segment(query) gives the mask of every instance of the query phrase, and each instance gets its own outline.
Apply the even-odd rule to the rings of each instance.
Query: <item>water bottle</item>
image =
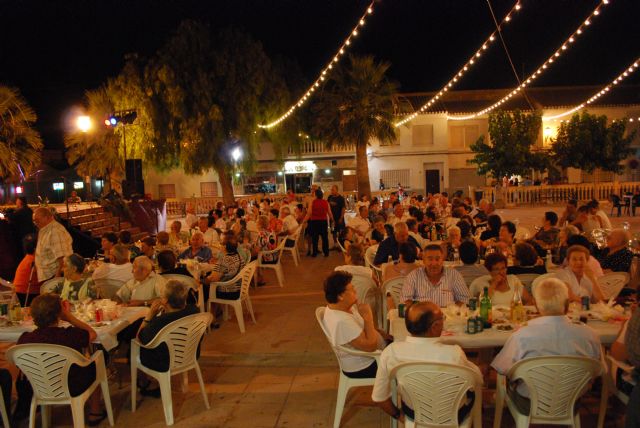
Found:
[[[553,264],[552,259],[552,254],[550,249],[547,249],[545,264],[547,271],[548,269],[549,271]]]
[[[460,263],[460,259],[459,250],[458,248],[454,248],[453,260],[455,265],[459,265]]]

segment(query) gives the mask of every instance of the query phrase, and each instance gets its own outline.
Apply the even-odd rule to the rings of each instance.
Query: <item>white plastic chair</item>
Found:
[[[301,227],[298,227],[297,231],[294,234],[293,238],[284,237],[286,238],[284,240],[286,243],[287,239],[293,239],[294,243],[293,247],[284,247],[283,250],[290,253],[293,259],[295,266],[297,267],[299,263],[300,256],[298,248],[300,238],[301,234]]]
[[[624,272],[610,272],[597,279],[598,283],[603,294],[605,299],[610,300],[608,299],[616,298],[622,289],[629,281],[630,277],[628,273]]]
[[[99,298],[104,299],[112,299],[116,294],[119,289],[124,285],[124,281],[114,279],[104,278],[94,280],[94,282]]]
[[[286,240],[282,240],[274,250],[264,251],[260,251],[257,258],[258,264],[258,268],[265,268],[272,269],[275,271],[278,281],[280,287],[284,287],[284,276],[281,264],[284,247]],[[276,258],[276,263],[265,263],[263,260],[264,255],[268,254],[274,254]]]
[[[198,300],[197,305],[200,311],[201,312],[205,312],[204,298],[202,290],[202,287],[196,279],[190,276],[185,275],[181,274],[166,274],[161,276],[167,281],[172,280],[176,280],[184,284],[191,289],[198,293]]]
[[[197,350],[203,336],[212,319],[212,313],[200,313],[181,318],[167,325],[146,345],[141,344],[136,338],[131,341],[131,400],[132,412],[136,412],[137,374],[138,369],[157,380],[160,386],[162,400],[166,424],[173,425],[174,421],[171,391],[171,376],[183,373],[183,392],[188,384],[188,370],[195,370],[200,386],[206,409],[210,408],[209,402],[200,368],[196,356]],[[140,348],[151,349],[157,348],[162,343],[166,344],[169,354],[169,370],[165,372],[159,372],[146,367],[140,362]]]
[[[40,294],[51,293],[54,288],[64,281],[64,277],[56,277],[46,281],[41,285],[40,290]]]
[[[534,280],[540,276],[540,274],[530,273],[526,274],[520,274],[516,275],[517,277],[530,294],[532,290],[532,284]]]
[[[533,295],[534,290],[537,285],[538,284],[544,280],[550,278],[556,278],[556,274],[552,273],[546,273],[548,274],[544,274],[540,275],[531,282],[531,294]]]
[[[347,250],[344,247],[340,242],[339,240],[336,240],[336,242],[338,246],[342,253],[342,254],[346,254]]]
[[[245,327],[242,307],[242,303],[246,302],[247,308],[255,325],[256,322],[249,294],[249,287],[253,276],[257,267],[257,260],[245,266],[235,277],[228,281],[224,282],[215,282],[210,284],[209,294],[208,307],[213,303],[225,305],[224,312],[224,320],[228,319],[228,310],[227,305],[232,306],[234,309],[241,333],[245,333]],[[222,286],[235,286],[240,292],[238,299],[234,300],[220,299],[216,297],[216,289]]]
[[[33,388],[33,397],[31,402],[29,428],[35,428],[36,409],[39,404],[41,406],[42,426],[48,426],[49,412],[46,406],[53,405],[70,404],[75,427],[84,427],[84,404],[99,385],[102,393],[110,425],[113,426],[114,422],[103,352],[98,350],[88,359],[74,349],[65,346],[39,343],[37,344],[27,344],[14,346],[7,351],[7,359],[12,362],[25,374]],[[96,379],[83,393],[75,397],[71,396],[68,385],[69,368],[73,365],[85,367],[95,362],[96,372]]]
[[[339,381],[333,428],[339,428],[348,392],[351,388],[361,386],[368,386],[374,384],[375,378],[365,378],[357,379],[347,377],[343,372],[340,359],[336,350],[353,355],[375,358],[379,364],[380,351],[372,352],[366,352],[360,351],[344,346],[332,346],[331,339],[329,333],[326,329],[323,322],[325,307],[318,307],[315,312],[317,321],[320,327],[325,335],[335,354],[339,365]]]
[[[365,265],[373,269],[378,279],[378,283],[382,282],[382,269],[374,265],[374,260],[378,249],[378,245],[373,245],[368,248],[365,252]]]
[[[515,364],[506,376],[498,374],[494,423],[494,428],[499,428],[505,401],[516,423],[517,428],[526,427],[533,424],[569,425],[576,428],[580,428],[580,419],[579,412],[573,412],[577,400],[585,391],[592,379],[601,375],[603,368],[600,361],[592,358],[573,356],[545,356],[524,359]],[[527,386],[530,397],[530,411],[528,416],[521,413],[506,392],[506,382],[520,380]]]
[[[480,374],[468,367],[453,364],[441,363],[432,363],[412,362],[399,365],[391,372],[391,377],[396,379],[400,396],[404,395],[408,397],[414,411],[414,419],[405,418],[405,427],[441,427],[445,428],[466,427],[481,427],[482,421],[482,389],[483,381]],[[458,420],[458,412],[469,390],[475,391],[474,403],[472,409],[462,422]]]
[[[4,403],[4,396],[1,390],[0,391],[0,414],[2,419],[3,427],[5,427],[9,428],[10,426],[8,418],[7,410]]]
[[[389,292],[393,300],[395,306],[397,307],[400,302],[400,295],[406,276],[400,276],[387,281],[382,285],[382,317],[386,331],[388,331],[387,320],[387,316],[389,309],[387,306],[387,300],[386,297]]]

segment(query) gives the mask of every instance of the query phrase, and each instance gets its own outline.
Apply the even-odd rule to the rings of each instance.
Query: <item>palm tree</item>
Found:
[[[371,190],[366,149],[371,139],[376,139],[381,142],[389,142],[395,140],[396,136],[393,120],[393,96],[397,90],[397,85],[386,78],[385,74],[389,67],[390,63],[376,63],[372,56],[358,57],[350,56],[347,64],[335,71],[312,108],[315,118],[312,129],[315,136],[326,143],[326,147],[356,145],[356,170],[359,194],[370,196]]]
[[[105,189],[111,189],[111,179],[120,180],[123,175],[123,159],[119,151],[119,136],[115,133],[113,128],[105,126],[102,121],[110,116],[114,111],[113,104],[105,88],[87,91],[85,95],[88,104],[87,115],[92,118],[94,125],[90,131],[84,132],[76,130],[65,135],[66,156],[69,164],[75,166],[79,175],[107,177]]]
[[[17,89],[0,85],[0,178],[7,178],[13,176],[18,176],[22,173],[27,175],[38,166],[40,162],[43,145],[40,134],[32,127],[37,118],[35,113]]]

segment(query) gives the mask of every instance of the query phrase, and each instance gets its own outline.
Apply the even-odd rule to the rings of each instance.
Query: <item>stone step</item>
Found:
[[[62,218],[68,219],[69,217],[73,218],[79,216],[89,215],[94,214],[98,214],[104,212],[105,212],[103,207],[99,206],[98,207],[90,208],[85,208],[69,212],[61,212],[59,213]]]
[[[74,225],[85,231],[89,231],[97,228],[115,225],[117,228],[118,222],[118,217],[111,217],[109,218],[91,221],[81,223]]]

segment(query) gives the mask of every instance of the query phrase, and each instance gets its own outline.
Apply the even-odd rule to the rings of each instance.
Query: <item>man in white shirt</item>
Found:
[[[440,336],[443,330],[444,320],[443,314],[438,306],[430,302],[421,302],[409,306],[406,312],[405,321],[407,329],[410,334],[405,341],[397,341],[391,344],[382,352],[373,389],[372,397],[373,401],[378,403],[384,411],[394,418],[404,420],[403,416],[406,415],[413,420],[413,407],[407,396],[402,396],[402,411],[393,404],[391,394],[391,379],[390,374],[394,368],[403,363],[416,362],[449,363],[468,367],[475,371],[481,377],[481,373],[477,366],[468,360],[463,350],[457,345],[448,345],[440,342]],[[458,420],[462,421],[470,411],[473,405],[473,394],[468,394],[468,402],[463,404],[458,413]]]
[[[405,211],[403,206],[398,202],[393,209],[393,214],[389,216],[387,220],[387,224],[394,225],[399,222],[406,222],[410,217]]]
[[[295,235],[299,228],[299,224],[295,218],[291,213],[289,206],[283,206],[280,211],[280,216],[282,219],[282,229],[279,235],[282,236],[286,236],[287,241],[285,244],[286,247],[293,247],[295,244]]]
[[[223,233],[226,229],[227,225],[223,217],[223,211],[220,209],[215,209],[217,210],[213,210],[212,215],[213,215],[214,223],[213,228],[218,230]]]
[[[163,296],[166,280],[161,276],[152,271],[153,268],[151,260],[145,256],[139,256],[134,261],[132,270],[133,278],[126,283],[119,289],[114,298],[118,303],[123,303],[128,306],[149,306],[155,300]]]
[[[130,253],[127,246],[122,244],[116,244],[111,250],[110,257],[111,263],[104,263],[96,268],[92,275],[92,280],[109,279],[125,282],[133,279],[132,265],[129,261]]]
[[[358,235],[363,236],[368,232],[371,227],[368,217],[368,207],[364,205],[359,207],[359,214],[350,219],[347,226],[355,230]]]
[[[203,235],[205,245],[209,246],[216,243],[219,243],[219,236],[216,230],[208,227],[208,217],[201,217],[198,222],[198,229]]]
[[[198,218],[195,213],[195,209],[191,204],[187,204],[185,209],[186,211],[186,217],[185,222],[188,230],[196,227],[198,223]]]
[[[528,322],[527,326],[522,327],[511,335],[500,352],[495,358],[491,364],[501,375],[506,375],[514,364],[521,360],[534,357],[559,355],[588,357],[598,360],[602,360],[600,340],[593,330],[583,324],[573,324],[566,316],[569,304],[568,290],[565,284],[556,278],[550,278],[544,280],[533,289],[533,293],[536,304],[541,316]],[[521,412],[528,415],[530,410],[529,391],[524,383],[514,383],[507,381],[507,392]]]
[[[35,264],[37,272],[37,277],[41,282],[55,277],[62,276],[62,272],[63,258],[73,254],[72,243],[72,239],[70,235],[64,227],[54,219],[53,214],[48,208],[40,207],[35,210],[33,217],[33,221],[39,230],[38,235],[37,245],[35,253]]]

